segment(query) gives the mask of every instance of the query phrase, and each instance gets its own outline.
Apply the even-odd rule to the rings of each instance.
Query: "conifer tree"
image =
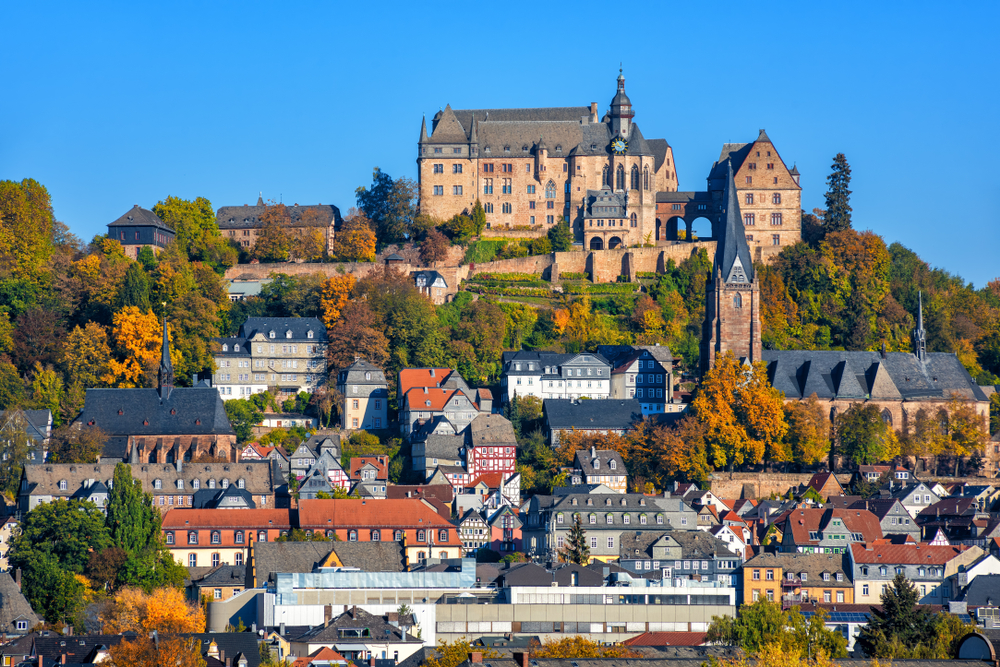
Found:
[[[827,177],[828,189],[825,197],[826,209],[824,216],[824,225],[826,233],[845,230],[852,228],[850,198],[851,192],[849,188],[851,177],[851,170],[844,153],[838,153],[834,159],[831,174]]]
[[[487,221],[485,212],[481,202],[477,199],[474,204],[470,216],[476,235],[481,235],[485,227]]]
[[[136,262],[130,264],[127,270],[123,281],[119,289],[117,303],[118,308],[122,308],[133,305],[143,311],[148,311],[150,307],[148,277],[141,264]]]
[[[547,235],[554,252],[563,252],[571,250],[574,238],[568,223],[564,218],[560,218],[560,221],[548,231]]]
[[[901,574],[897,574],[892,582],[881,595],[882,610],[872,606],[868,624],[863,627],[857,641],[868,656],[883,657],[895,650],[891,645],[910,647],[930,643],[933,639],[935,632],[932,615],[926,608],[918,607],[918,595],[916,587]]]
[[[586,535],[579,516],[577,516],[571,529],[564,547],[560,555],[562,560],[581,565],[585,565],[589,563],[590,558],[589,547],[587,546]]]
[[[114,469],[112,489],[109,489],[106,522],[113,544],[132,556],[158,544],[162,519],[160,514],[152,505],[152,497],[142,490],[141,482],[132,477],[131,468],[128,464],[120,463]]]

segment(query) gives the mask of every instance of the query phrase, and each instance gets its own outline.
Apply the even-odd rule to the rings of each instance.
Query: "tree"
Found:
[[[17,319],[13,339],[12,359],[22,372],[28,372],[38,363],[45,365],[54,364],[60,356],[60,343],[65,337],[65,333],[54,312],[40,308],[35,308],[20,315]]]
[[[152,311],[141,311],[133,306],[129,306],[114,314],[112,336],[120,361],[113,359],[109,361],[111,373],[119,387],[148,387],[152,385],[161,355],[162,330],[156,317]],[[171,356],[175,366],[181,359],[174,359],[174,347]]]
[[[193,638],[176,637],[154,638],[141,635],[132,640],[127,639],[112,646],[109,651],[108,667],[159,667],[166,665],[181,667],[204,667],[207,663],[202,657],[198,640]]]
[[[4,427],[0,435],[0,491],[12,498],[17,494],[24,464],[29,460],[30,454],[35,445],[27,433],[28,420],[22,410],[16,408],[7,411],[4,417]]]
[[[481,652],[484,659],[501,659],[501,654],[491,648],[474,646],[464,637],[450,642],[439,639],[435,654],[424,660],[424,667],[456,667],[467,660],[472,652]]]
[[[926,608],[918,606],[918,595],[916,587],[901,574],[897,574],[890,585],[881,594],[882,608],[872,607],[868,622],[861,630],[857,642],[867,655],[877,658],[894,658],[900,647],[913,647],[930,643],[934,636],[933,616]]]
[[[404,178],[394,179],[376,167],[373,172],[373,178],[370,190],[360,186],[356,191],[357,206],[371,222],[379,243],[383,245],[404,240],[417,213],[416,199],[417,195],[417,186],[412,180]]]
[[[24,179],[19,183],[7,180],[0,181],[0,271],[17,279],[24,279],[36,284],[40,284],[49,273],[44,268],[53,251],[54,218],[49,194],[46,188],[32,179]]]
[[[846,230],[851,228],[851,213],[850,198],[851,192],[849,188],[851,177],[851,170],[844,153],[838,153],[834,159],[831,174],[827,177],[828,189],[825,198],[826,210],[824,214],[824,226],[827,233]]]
[[[565,545],[559,556],[562,561],[584,565],[588,565],[590,558],[589,546],[587,544],[586,533],[582,526],[580,517],[578,514],[574,519],[574,523],[566,540]]]
[[[804,655],[822,655],[832,658],[847,658],[846,641],[841,633],[825,628],[826,612],[820,609],[807,620],[800,612],[798,606],[783,612],[779,603],[762,599],[749,605],[744,605],[736,619],[726,616],[713,618],[708,630],[707,639],[710,643],[738,646],[749,654],[761,654],[771,650],[776,650]]]
[[[97,426],[78,426],[64,425],[54,430],[49,443],[49,452],[53,462],[60,463],[95,463],[101,454],[109,435]]]
[[[237,262],[238,252],[222,236],[219,230],[214,208],[208,198],[198,197],[192,201],[169,196],[165,200],[158,202],[151,210],[175,231],[174,244],[178,246],[182,254],[190,260],[204,262],[220,273]],[[149,270],[149,258],[139,257],[139,261]]]
[[[34,408],[42,410],[46,409],[50,410],[53,416],[54,424],[58,426],[62,423],[62,416],[59,409],[64,393],[63,377],[50,366],[43,368],[41,364],[36,361],[32,381],[32,403]]]
[[[137,263],[130,263],[125,273],[124,279],[119,288],[116,303],[117,308],[133,306],[143,311],[150,310],[149,294],[150,290],[149,279],[141,264]]]
[[[245,442],[253,437],[253,428],[262,422],[263,413],[253,402],[246,399],[232,399],[225,402],[226,413],[240,443]]]
[[[857,403],[851,405],[848,409],[836,417],[836,435],[839,451],[857,464],[871,464],[892,459],[900,454],[900,445],[897,437],[891,426],[884,420],[878,405]]]
[[[783,408],[789,429],[785,437],[791,449],[793,461],[811,465],[819,462],[828,456],[830,443],[829,422],[824,415],[815,392],[806,401],[785,403]]]
[[[606,645],[579,635],[558,639],[549,639],[544,641],[541,647],[532,651],[532,657],[536,658],[555,659],[603,658],[638,658],[642,655],[622,645]]]
[[[107,634],[115,634],[127,632],[146,633],[155,631],[159,633],[204,632],[206,621],[204,610],[198,605],[189,603],[185,598],[183,591],[177,588],[159,588],[148,594],[136,588],[124,588],[115,595],[111,603],[100,616],[102,631]]]
[[[334,276],[327,279],[322,283],[321,306],[321,319],[327,328],[333,327],[339,318],[341,311],[349,299],[350,293],[356,283],[356,278],[352,273],[339,276]]]
[[[714,367],[705,374],[692,405],[698,419],[705,425],[710,461],[716,468],[729,464],[758,463],[766,456],[772,460],[785,461],[790,459],[782,440],[787,430],[783,408],[783,398],[781,392],[773,388],[768,380],[765,364],[758,362],[749,367],[741,365],[730,351],[718,359]]]
[[[429,230],[420,246],[420,255],[421,259],[424,263],[429,265],[446,259],[451,245],[447,237],[436,228]]]
[[[475,235],[481,235],[486,226],[487,220],[484,208],[477,197],[469,216],[471,220]]]
[[[455,214],[454,216],[440,225],[440,229],[456,244],[467,245],[470,239],[475,235],[476,231],[474,223],[468,216],[461,214]]]
[[[11,363],[4,359],[0,359],[0,406],[4,409],[23,406],[25,401],[24,396],[24,383],[18,372],[18,369]]]
[[[82,383],[84,387],[94,388],[107,386],[114,378],[111,368],[111,350],[108,344],[108,337],[106,329],[96,322],[88,322],[83,326],[77,326],[68,334],[62,357],[62,366],[66,376]]]
[[[564,218],[560,217],[560,221],[548,230],[547,235],[552,247],[552,252],[562,252],[571,251],[574,239],[568,223]]]
[[[350,300],[344,306],[340,319],[328,332],[329,341],[327,348],[327,353],[330,369],[344,368],[354,361],[357,354],[376,366],[384,368],[390,359],[390,343],[384,332],[384,326],[379,316],[372,309],[367,301],[359,300]]]
[[[324,234],[318,229],[312,228],[296,229],[293,239],[291,255],[295,258],[307,261],[318,261],[322,259],[326,250],[326,240]]]
[[[347,217],[343,221],[341,230],[337,232],[334,238],[332,255],[335,260],[341,262],[374,262],[376,251],[376,234],[372,228],[372,223],[362,211],[353,208],[348,211]]]
[[[287,231],[291,224],[291,217],[283,203],[275,204],[272,200],[259,218],[262,225],[261,231],[258,235],[252,251],[253,256],[261,262],[288,262],[293,240]]]

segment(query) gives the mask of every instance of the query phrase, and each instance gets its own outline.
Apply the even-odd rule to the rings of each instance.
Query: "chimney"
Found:
[[[284,622],[281,622],[279,628],[279,633],[283,638],[286,633],[286,626]]]
[[[517,652],[512,655],[515,662],[521,667],[529,667],[529,658],[530,654],[526,652]]]
[[[73,636],[73,626],[71,625],[67,625],[66,628],[66,635],[69,636]]]
[[[218,656],[219,661],[224,663],[225,665],[229,665],[229,661],[226,660],[225,651],[221,649],[219,651],[219,658]]]
[[[18,587],[20,590],[21,584],[21,569],[17,568],[15,571],[14,579],[15,583]]]
[[[596,102],[592,102],[590,105],[590,123],[595,123],[599,121],[597,119],[598,115],[598,106]]]
[[[332,618],[332,605],[324,605],[324,625],[328,625]]]
[[[483,652],[471,652],[469,655],[469,661],[474,664],[481,664],[483,659]]]
[[[63,653],[62,655],[61,653],[60,662],[62,664],[66,664],[66,659],[67,657],[65,653]]]
[[[183,454],[176,459],[176,470],[178,474],[182,473],[183,461]]]

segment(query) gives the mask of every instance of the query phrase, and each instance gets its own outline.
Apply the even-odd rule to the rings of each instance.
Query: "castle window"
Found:
[[[752,243],[754,239],[753,235],[748,235],[750,234],[746,235],[746,240],[751,243]]]
[[[630,189],[635,190],[639,190],[640,188],[639,170],[637,166],[633,164],[630,174]]]
[[[611,185],[610,174],[610,170],[608,166],[604,166],[602,174],[602,184],[610,187]]]
[[[886,408],[881,413],[881,417],[884,423],[891,427],[893,425],[893,421],[891,412]]]
[[[493,213],[493,204],[491,203],[487,203],[485,204],[484,205],[484,212],[487,213]]]
[[[554,199],[556,196],[556,187],[554,181],[550,180],[546,185],[545,190],[545,197],[548,199]]]
[[[649,170],[647,165],[643,170],[643,189],[649,191]]]
[[[746,193],[745,196],[745,204],[750,205],[754,204],[754,194],[752,193]]]
[[[742,298],[741,294],[738,293],[734,295],[733,304],[734,304],[734,308],[742,308]]]
[[[155,479],[153,483],[153,484],[154,489],[158,489],[156,490],[162,489],[162,481],[159,479]],[[62,489],[62,484],[61,487]]]
[[[508,214],[512,213],[512,204],[508,202],[506,202],[502,204],[502,212],[506,214]]]
[[[623,165],[619,165],[616,171],[616,190],[625,190],[625,171]]]
[[[564,192],[567,194],[571,193],[570,192],[570,183],[568,180],[564,182]],[[568,203],[567,201],[567,205],[568,207]]]
[[[523,145],[522,148],[522,152],[528,153],[527,152],[529,151],[529,147],[527,145]]]
[[[752,185],[752,177],[750,176],[746,176],[745,179],[746,184],[748,185]]]
[[[434,187],[433,185],[433,195],[439,196],[444,194],[444,187],[439,185],[435,185]]]
[[[504,151],[505,153],[509,153],[510,151],[510,147],[508,146],[504,146]]]
[[[779,193],[774,193],[772,196],[772,203],[775,204],[781,204],[781,194]]]
[[[755,213],[744,213],[744,226],[751,226],[755,225]]]
[[[483,180],[483,194],[493,194],[493,178],[488,178]]]
[[[463,165],[461,164],[454,164],[453,167],[453,172],[454,174],[458,174],[463,173]]]
[[[771,213],[771,225],[782,225],[782,213]]]
[[[433,173],[437,174],[438,173],[444,173],[443,164],[436,163],[434,164],[433,165]]]
[[[772,245],[776,246],[780,245],[780,236],[776,234],[775,234],[773,235],[772,236]]]
[[[462,195],[463,193],[463,186],[459,185],[455,185],[454,187],[453,185],[453,195]]]
[[[568,165],[564,163],[563,166],[563,171],[564,173],[568,172]]]
[[[637,216],[635,212],[634,211],[631,215],[631,221],[630,219],[631,227],[634,227],[633,228],[637,227]]]
[[[535,185],[531,184],[533,185],[527,185],[527,186],[526,190],[527,194],[535,194]]]

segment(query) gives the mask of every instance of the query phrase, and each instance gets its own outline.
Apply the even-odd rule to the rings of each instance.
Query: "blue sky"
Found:
[[[4,81],[0,101],[0,179],[36,178],[50,189],[57,217],[87,240],[136,203],[148,208],[168,195],[209,198],[214,206],[253,203],[258,194],[288,203],[335,203],[345,212],[354,202],[354,188],[370,183],[372,167],[413,179],[420,119],[451,103],[455,108],[573,106],[598,102],[603,113],[613,96],[619,61],[624,63],[627,87],[645,137],[665,137],[673,146],[682,189],[701,189],[723,142],[751,141],[765,127],[784,160],[801,170],[805,210],[821,206],[832,156],[844,151],[852,167],[854,224],[912,248],[926,260],[980,286],[1000,275],[1000,180],[992,171],[1000,114],[1000,50],[993,31],[1000,20],[1000,2],[691,3],[542,3],[504,3],[295,3],[291,2],[5,3],[0,58]]]

